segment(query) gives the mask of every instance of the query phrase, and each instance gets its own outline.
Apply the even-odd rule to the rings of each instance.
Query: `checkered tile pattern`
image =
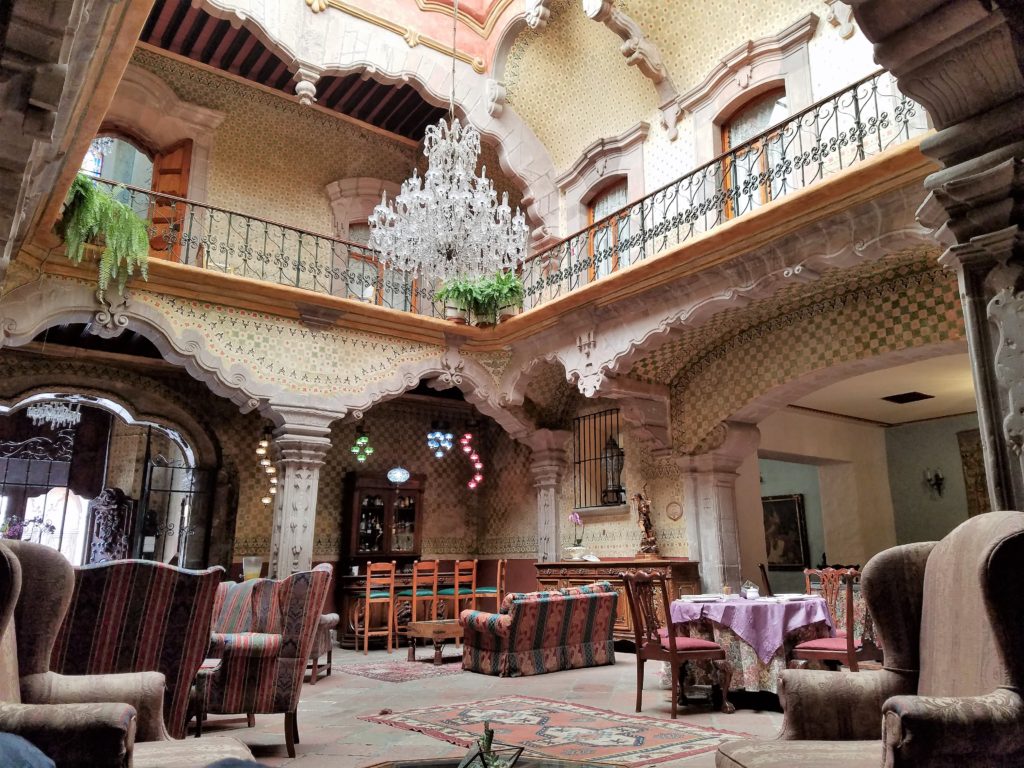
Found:
[[[964,329],[955,276],[926,264],[924,269],[901,267],[869,285],[854,285],[839,293],[747,329],[729,338],[722,338],[694,355],[672,384],[673,442],[678,449],[690,450],[717,424],[764,393],[814,371],[899,350],[964,338]]]

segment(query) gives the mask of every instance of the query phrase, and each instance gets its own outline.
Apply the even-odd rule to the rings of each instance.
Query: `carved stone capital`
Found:
[[[720,422],[698,443],[693,452],[683,456],[677,456],[675,460],[679,467],[687,471],[722,473],[735,473],[744,460],[757,451],[760,439],[760,433],[756,425],[739,422],[727,422]]]
[[[532,450],[530,470],[536,488],[558,487],[569,461],[569,455],[566,447],[573,434],[566,430],[556,430],[540,429],[523,438],[522,442]]]

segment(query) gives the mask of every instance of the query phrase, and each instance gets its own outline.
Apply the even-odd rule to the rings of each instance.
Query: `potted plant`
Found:
[[[147,224],[131,207],[117,200],[98,186],[86,175],[78,174],[72,184],[65,201],[61,218],[57,226],[57,233],[65,241],[67,258],[76,263],[81,263],[87,245],[103,245],[98,264],[98,295],[102,298],[112,279],[116,278],[119,292],[123,293],[126,282],[137,270],[144,279],[148,279],[149,238]]]
[[[467,324],[470,309],[475,306],[476,296],[475,284],[468,280],[459,278],[448,282],[435,293],[435,300],[444,304],[445,308],[445,318],[460,324]]]
[[[519,277],[512,271],[497,273],[493,281],[493,288],[496,311],[498,321],[505,320],[518,314],[522,308],[524,297],[524,287]]]

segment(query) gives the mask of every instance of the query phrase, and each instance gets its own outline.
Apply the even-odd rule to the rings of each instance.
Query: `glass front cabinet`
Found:
[[[382,474],[352,472],[346,477],[348,523],[345,527],[349,534],[344,554],[351,565],[359,565],[369,560],[418,558],[420,554],[421,527],[424,477],[415,475],[400,485],[393,484]]]

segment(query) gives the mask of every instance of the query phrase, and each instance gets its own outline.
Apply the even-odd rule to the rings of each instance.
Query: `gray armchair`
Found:
[[[75,581],[73,568],[58,551],[36,544],[13,541],[0,545],[0,730],[20,735],[47,754],[59,768],[156,768],[199,768],[220,757],[252,758],[250,751],[233,739],[218,739],[202,747],[170,739],[163,721],[164,677],[159,671],[95,675],[61,675],[50,670],[50,659],[59,628],[70,603]]]
[[[785,714],[782,733],[776,741],[734,741],[721,746],[716,757],[717,768],[766,768],[770,766],[828,766],[832,768],[904,768],[909,766],[935,768],[1010,768],[1024,765],[1024,703],[1020,692],[1024,683],[1024,602],[1017,593],[1024,553],[1024,513],[995,511],[967,520],[940,542],[895,546],[873,558],[863,570],[862,589],[884,645],[884,669],[854,673],[784,671],[780,691]]]

